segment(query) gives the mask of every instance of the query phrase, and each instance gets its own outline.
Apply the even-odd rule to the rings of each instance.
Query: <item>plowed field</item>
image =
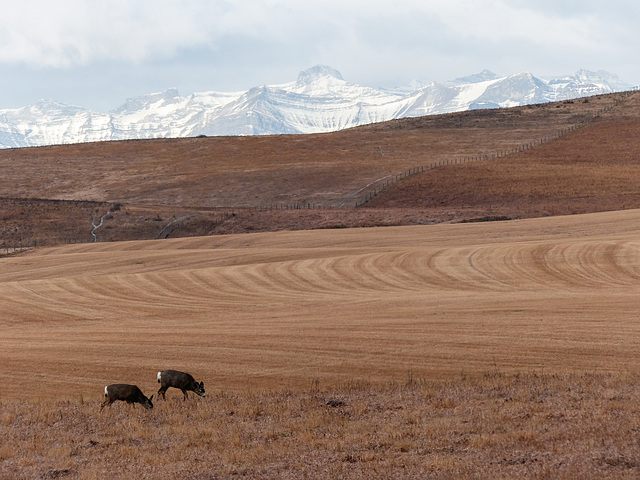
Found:
[[[40,249],[0,260],[0,398],[100,398],[105,383],[136,383],[147,393],[157,389],[155,373],[164,368],[185,369],[204,381],[210,392],[232,389],[308,388],[361,380],[377,383],[412,378],[443,379],[461,375],[479,375],[495,368],[505,372],[626,372],[639,370],[640,327],[637,312],[640,289],[640,210],[492,223],[250,234],[168,240],[72,245]]]

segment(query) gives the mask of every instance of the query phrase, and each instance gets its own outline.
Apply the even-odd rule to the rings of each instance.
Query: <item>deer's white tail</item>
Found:
[[[161,381],[161,373],[163,372],[158,372],[157,375],[157,380],[159,384]]]
[[[108,386],[105,386],[104,393],[105,398],[108,394]]]

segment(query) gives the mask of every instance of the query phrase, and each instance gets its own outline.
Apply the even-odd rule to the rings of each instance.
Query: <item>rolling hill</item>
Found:
[[[503,109],[474,111],[391,121],[327,134],[280,136],[192,138],[107,142],[6,150],[0,151],[3,181],[0,185],[0,247],[93,241],[92,228],[105,215],[103,225],[94,232],[99,241],[127,240],[272,230],[436,223],[475,220],[490,217],[512,218],[640,207],[636,194],[638,145],[637,136],[640,92],[595,96],[578,100]],[[388,182],[422,167],[482,158],[490,160],[451,165],[428,170],[395,183],[366,204],[352,208]],[[518,151],[523,145],[535,146],[525,151]]]
[[[640,250],[637,233],[640,210],[632,211],[471,224],[263,233],[149,241],[113,242],[40,248],[30,253],[0,260],[0,330],[1,391],[3,399],[31,395],[40,398],[98,396],[109,379],[141,383],[147,391],[155,387],[157,367],[169,365],[198,372],[218,389],[237,390],[248,388],[309,388],[314,380],[334,385],[360,378],[383,383],[404,378],[410,370],[417,378],[446,379],[464,372],[477,376],[497,365],[502,371],[619,372],[638,369],[636,313]]]

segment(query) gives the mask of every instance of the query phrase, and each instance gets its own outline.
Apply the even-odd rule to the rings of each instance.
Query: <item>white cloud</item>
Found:
[[[403,31],[406,19],[413,16],[424,19],[423,29],[434,29],[439,24],[461,39],[481,38],[497,42],[517,38],[543,45],[567,44],[592,48],[601,45],[601,38],[594,37],[593,32],[598,30],[595,14],[560,14],[525,6],[515,7],[503,0],[433,0],[427,1],[407,0],[402,2],[353,0],[313,2],[295,0],[235,1],[185,0],[178,2],[167,0],[116,0],[106,1],[66,0],[53,2],[49,0],[24,0],[3,5],[0,19],[0,62],[15,62],[51,66],[69,66],[103,60],[143,61],[155,58],[170,58],[182,49],[206,47],[216,50],[224,38],[235,36],[279,43],[300,42],[308,44],[311,50],[333,43],[368,36],[368,21],[378,25],[385,22],[401,36],[409,32]],[[341,48],[348,48],[348,44],[341,43]]]
[[[596,23],[595,18],[590,14],[567,15],[560,16],[552,14],[545,10],[536,10],[529,6],[517,8],[502,0],[485,0],[470,2],[440,2],[438,18],[457,34],[465,38],[482,38],[494,41],[507,41],[511,39],[517,39],[526,40],[536,44],[550,46],[565,45],[589,47],[595,46],[593,34]]]
[[[63,67],[104,60],[141,61],[158,58],[168,58],[184,49],[205,47],[214,50],[224,44],[227,37],[241,37],[264,41],[290,41],[309,32],[308,26],[335,15],[323,5],[321,17],[317,17],[318,9],[305,7],[304,3],[282,1],[184,0],[178,2],[170,0],[63,0],[55,2],[48,0],[22,0],[3,6],[0,18],[0,62],[17,62],[35,65]]]
[[[373,86],[391,86],[418,78],[425,80],[445,80],[488,68],[504,75],[526,70],[538,75],[568,74],[580,68],[610,70],[629,82],[640,83],[640,68],[636,65],[640,3],[635,0],[584,1],[550,0],[183,0],[0,0],[0,70],[6,78],[0,78],[0,106],[22,102],[28,85],[33,95],[57,98],[56,84],[66,87],[66,100],[84,104],[89,97],[113,95],[107,103],[119,102],[125,90],[133,95],[175,86],[183,93],[217,89],[242,89],[265,83],[282,83],[294,79],[298,71],[321,62],[339,69],[347,80]],[[24,79],[40,70],[47,75]],[[120,80],[117,92],[111,81]]]
[[[68,0],[57,2],[37,0],[21,0],[4,7],[0,19],[0,62],[18,62],[48,66],[67,66],[87,63],[95,60],[114,59],[129,61],[141,61],[153,56],[168,56],[183,48],[205,44],[209,41],[211,27],[210,14],[216,15],[204,2],[189,0],[180,2],[139,0],[125,1],[100,1]]]

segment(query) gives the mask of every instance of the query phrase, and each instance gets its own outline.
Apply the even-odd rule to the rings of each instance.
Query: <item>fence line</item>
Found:
[[[454,164],[459,164],[501,158],[528,150],[535,147],[551,142],[590,124],[602,115],[610,111],[622,101],[628,97],[634,92],[640,90],[640,87],[635,87],[627,91],[618,93],[611,104],[605,106],[594,114],[591,118],[564,128],[542,138],[518,146],[507,150],[493,153],[474,156],[461,157],[443,160],[418,167],[414,167],[399,173],[386,182],[365,193],[360,199],[355,201],[355,208],[359,207],[367,203],[383,191],[387,189],[393,184],[417,174],[443,166]]]
[[[23,252],[29,250],[38,246],[42,246],[46,244],[46,242],[39,240],[32,240],[25,242],[19,242],[18,244],[10,245],[3,245],[0,249],[0,257],[7,256]]]

